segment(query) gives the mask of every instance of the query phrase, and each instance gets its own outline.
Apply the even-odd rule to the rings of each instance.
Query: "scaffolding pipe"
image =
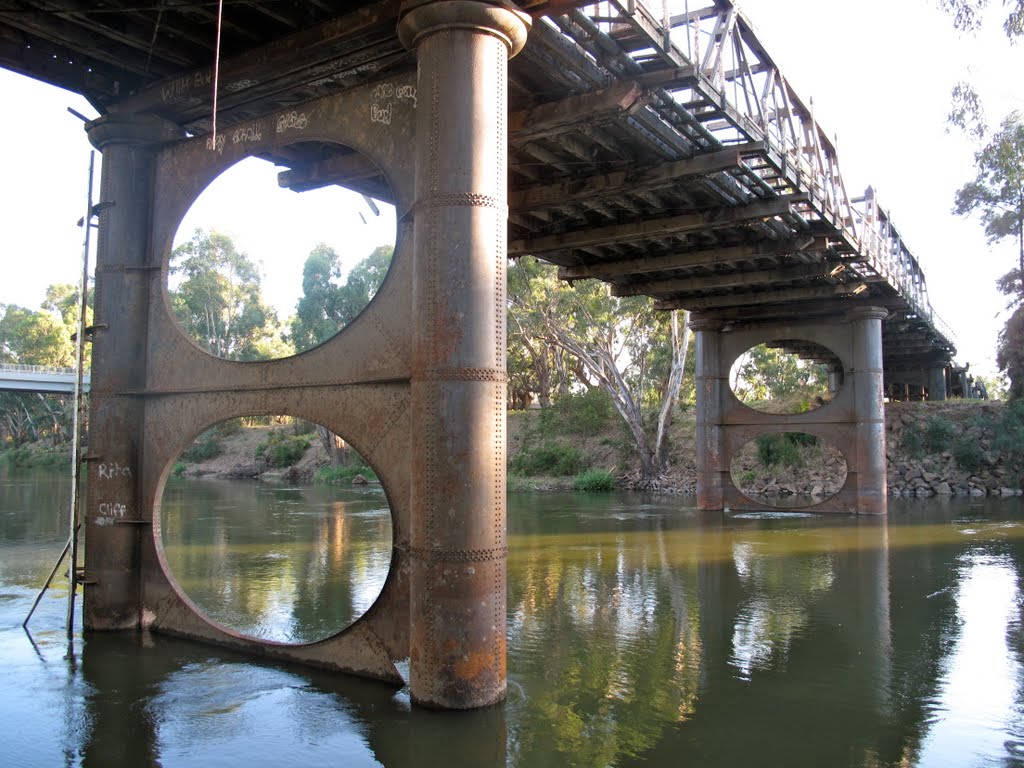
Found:
[[[70,557],[68,567],[69,593],[67,611],[67,635],[69,639],[73,636],[74,624],[74,607],[77,588],[77,572],[78,550],[77,538],[79,501],[79,479],[82,460],[81,436],[82,411],[84,406],[83,391],[85,338],[86,332],[86,316],[88,304],[88,281],[90,240],[94,210],[92,198],[95,157],[95,151],[90,151],[87,196],[87,206],[83,224],[85,232],[83,246],[81,278],[79,288],[79,314],[76,338],[76,364],[77,372],[73,398],[72,455],[69,536]]]

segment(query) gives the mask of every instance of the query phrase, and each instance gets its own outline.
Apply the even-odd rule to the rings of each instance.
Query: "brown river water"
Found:
[[[509,499],[508,630],[509,696],[503,705],[475,713],[438,713],[413,708],[405,689],[294,667],[261,663],[223,650],[156,635],[65,633],[66,583],[61,579],[44,599],[25,633],[20,624],[67,537],[67,480],[63,472],[0,470],[0,766],[576,766],[1024,766],[1024,513],[1020,498],[892,500],[888,521],[786,514],[700,514],[688,496],[513,494]],[[311,641],[342,629],[372,603],[389,568],[391,518],[380,488],[358,490],[181,480],[167,486],[160,528],[173,578],[212,619],[252,635],[290,642]]]

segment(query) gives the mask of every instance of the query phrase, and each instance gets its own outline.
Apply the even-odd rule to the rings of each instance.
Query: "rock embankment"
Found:
[[[893,495],[925,497],[938,495],[953,496],[1021,496],[1022,467],[1018,465],[1024,446],[1015,445],[1003,422],[1004,403],[954,402],[947,403],[895,403],[887,406],[887,475],[889,492]]]
[[[945,403],[890,403],[886,407],[887,483],[890,494],[897,496],[1020,496],[1024,465],[1024,441],[1014,438],[1013,426],[1008,426],[1005,403],[970,401],[950,401]],[[791,445],[789,459],[766,466],[753,441],[743,448],[732,465],[732,478],[745,495],[762,498],[810,497],[813,501],[828,498],[839,491],[846,479],[846,462],[836,448],[820,443]]]
[[[732,475],[741,492],[748,496],[769,498],[806,497],[819,501],[835,495],[845,483],[847,472],[846,464],[840,452],[832,446],[820,444],[801,446],[796,451],[794,464],[779,463],[764,467],[757,454],[756,446],[754,442],[746,444],[733,464]]]

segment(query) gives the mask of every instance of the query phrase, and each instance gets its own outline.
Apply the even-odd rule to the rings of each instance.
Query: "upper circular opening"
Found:
[[[305,142],[275,150],[265,157],[248,157],[225,170],[199,195],[178,226],[169,260],[167,289],[170,306],[183,331],[208,353],[220,358],[243,361],[279,359],[301,353],[330,339],[354,320],[371,301],[388,273],[396,241],[396,223],[392,192],[382,172],[363,154],[335,143]]]
[[[842,384],[842,366],[837,356],[825,347],[813,342],[794,340],[778,340],[755,345],[739,356],[731,366],[729,382],[733,392],[740,401],[752,409],[771,414],[796,414],[813,410],[829,402]]]
[[[393,537],[391,508],[372,468],[341,438],[321,425],[283,415],[228,419],[201,433],[175,460],[160,499],[157,538],[168,577],[203,617],[245,637],[292,644],[310,643],[330,637],[356,622],[378,599],[390,570]]]

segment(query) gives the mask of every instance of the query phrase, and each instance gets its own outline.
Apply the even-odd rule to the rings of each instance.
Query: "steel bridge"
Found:
[[[117,0],[95,7],[72,0],[20,0],[0,10],[0,64],[86,95],[102,114],[86,130],[103,155],[86,517],[85,619],[89,629],[152,629],[401,683],[395,661],[409,657],[412,700],[435,707],[482,707],[505,694],[505,258],[531,254],[559,265],[562,279],[603,279],[617,295],[650,295],[662,309],[689,309],[697,340],[698,506],[710,510],[749,505],[728,477],[731,456],[761,432],[806,431],[832,441],[848,461],[847,483],[820,511],[883,515],[886,507],[883,395],[945,397],[955,340],[931,307],[921,267],[872,191],[847,191],[833,144],[731,0],[675,3],[469,0],[272,3],[227,0],[221,23],[213,6],[172,1],[148,7]],[[307,646],[279,646],[239,635],[202,617],[163,565],[158,513],[162,488],[177,455],[195,435],[223,418],[260,413],[294,414],[319,422],[347,438],[378,470],[392,509],[394,545],[391,573],[380,597],[363,618],[333,638]],[[244,364],[213,359],[181,334],[163,298],[173,234],[190,204],[217,174],[248,155],[277,163],[281,186],[301,191],[335,183],[395,203],[400,226],[391,271],[371,305],[342,333],[314,350],[286,360]],[[727,385],[730,362],[761,341],[828,364],[834,398],[810,413],[779,417],[742,407]]]

